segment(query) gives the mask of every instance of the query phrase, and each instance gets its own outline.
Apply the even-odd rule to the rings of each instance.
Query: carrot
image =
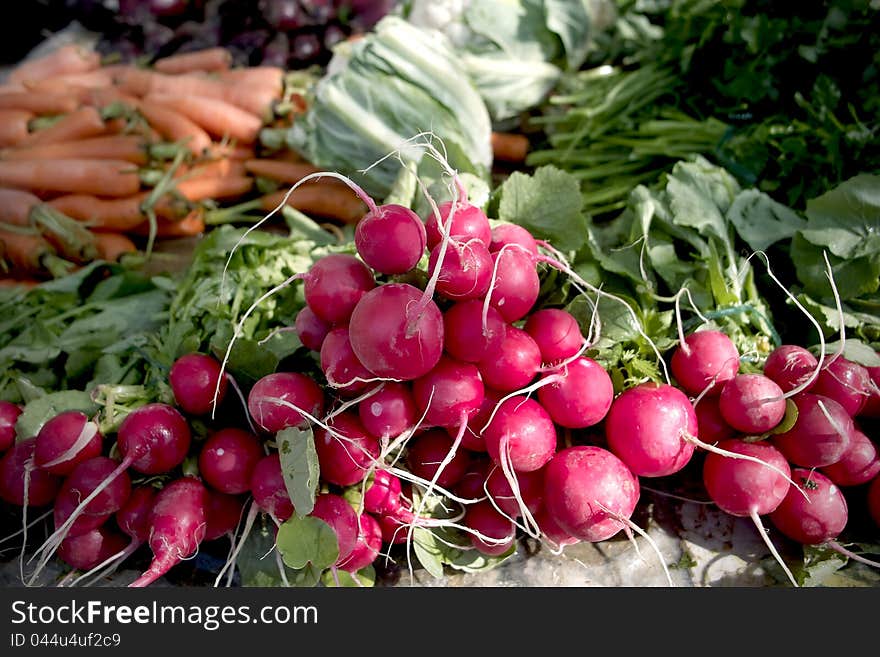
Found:
[[[47,268],[47,263],[57,256],[56,252],[49,242],[36,231],[29,232],[21,231],[16,231],[0,228],[0,240],[4,247],[4,258],[9,266],[9,273],[18,276],[26,277],[35,275],[44,276],[48,273]]]
[[[124,234],[116,232],[99,232],[95,231],[94,236],[96,241],[97,253],[97,257],[108,262],[118,262],[122,256],[128,253],[135,253],[138,249],[134,242]]]
[[[89,89],[110,87],[113,83],[113,77],[107,72],[99,69],[86,72],[65,74],[34,81],[24,82],[24,86],[31,92],[40,93],[67,93],[71,89],[76,88]]]
[[[282,183],[294,184],[306,176],[321,171],[309,163],[301,162],[293,162],[275,159],[264,158],[246,160],[244,164],[247,171],[255,176],[263,177]]]
[[[286,204],[307,214],[312,214],[326,218],[340,221],[349,224],[354,224],[366,213],[367,209],[363,203],[344,185],[319,182],[315,182],[298,187],[290,196]],[[261,196],[261,209],[265,212],[270,212],[280,205],[286,194],[286,189]]]
[[[232,104],[220,99],[200,96],[173,96],[165,94],[154,94],[146,98],[174,109],[205,129],[209,133],[221,138],[227,137],[248,145],[256,141],[262,122],[258,117]]]
[[[243,162],[256,156],[253,146],[247,145],[241,145],[214,143],[206,153],[206,157],[210,159],[228,159]]]
[[[282,68],[270,66],[255,66],[251,67],[235,68],[220,72],[218,75],[219,80],[226,83],[241,84],[273,90],[277,92],[280,98],[282,90],[285,72]]]
[[[191,179],[183,179],[177,182],[175,186],[177,193],[189,202],[199,202],[211,199],[222,200],[236,199],[252,190],[254,183],[254,178],[247,176],[231,176],[218,176],[212,177],[202,176]]]
[[[67,159],[71,158],[94,159],[111,159],[122,160],[143,166],[148,161],[146,147],[142,136],[115,134],[67,142],[40,144],[9,149],[0,152],[0,160],[47,159]]]
[[[177,220],[169,220],[161,217],[157,219],[157,231],[156,236],[161,238],[192,237],[202,234],[205,230],[206,226],[203,215],[202,209],[196,209],[188,213],[184,218]],[[150,231],[149,222],[144,222],[131,231],[132,234],[139,236],[148,236]]]
[[[24,227],[31,225],[30,218],[30,214],[33,208],[41,203],[41,199],[29,192],[15,189],[8,189],[4,188],[0,190],[0,222]]]
[[[497,132],[492,132],[491,137],[491,142],[494,158],[501,161],[516,163],[524,162],[530,146],[528,138],[521,134]]]
[[[100,198],[94,195],[72,194],[56,197],[47,203],[63,213],[85,223],[90,228],[110,231],[127,232],[144,221],[146,217],[142,210],[142,205],[149,196],[149,192],[142,192],[129,197],[114,199]]]
[[[0,277],[0,287],[5,288],[10,288],[17,287],[26,290],[30,289],[38,285],[40,281],[34,278],[26,277],[28,278],[20,278]]]
[[[263,120],[270,118],[273,102],[281,99],[281,89],[265,88],[243,84],[229,84],[224,87],[221,99]]]
[[[29,122],[34,116],[32,113],[24,110],[10,109],[0,110],[0,146],[14,146],[26,140],[29,136]]]
[[[47,114],[65,114],[74,111],[78,106],[77,100],[69,95],[49,92],[41,93],[30,91],[0,93],[0,109],[11,109],[24,110],[38,115]]]
[[[97,249],[94,235],[80,223],[45,203],[40,203],[33,207],[30,213],[30,218],[34,226],[57,251],[63,257],[73,262],[82,263],[90,261],[97,257]]]
[[[32,160],[0,161],[0,186],[30,190],[35,192],[78,193],[115,197],[130,196],[140,190],[140,177],[131,163],[117,160],[58,159],[56,160]]]
[[[46,144],[83,139],[97,136],[105,133],[107,127],[99,112],[94,107],[84,106],[68,114],[52,125],[31,134],[21,143],[29,145]]]
[[[212,146],[212,140],[209,134],[201,127],[187,117],[173,108],[144,99],[137,104],[137,109],[152,127],[165,138],[171,141],[184,142],[193,154],[199,155]]]
[[[115,103],[118,103],[135,107],[137,100],[135,96],[126,93],[116,87],[111,86],[102,88],[91,88],[86,90],[85,97],[82,101],[85,104],[91,105],[100,108],[106,107]]]
[[[42,57],[23,62],[9,74],[8,81],[12,83],[39,80],[54,76],[77,73],[83,73],[97,69],[100,65],[100,54],[90,49],[82,47],[76,44],[68,44]]]
[[[153,63],[153,68],[160,72],[168,74],[179,74],[197,71],[203,71],[207,72],[228,70],[231,64],[232,58],[231,54],[227,49],[220,47],[214,47],[192,52],[176,54],[157,59]]]
[[[208,161],[191,166],[190,168],[180,167],[176,176],[186,180],[192,180],[198,178],[215,178],[238,177],[247,177],[248,173],[243,161],[226,158],[216,160]]]

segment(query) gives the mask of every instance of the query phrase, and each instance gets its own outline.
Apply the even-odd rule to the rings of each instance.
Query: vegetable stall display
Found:
[[[4,542],[24,583],[80,586],[113,579],[118,569],[137,570],[132,587],[183,576],[197,554],[216,560],[206,585],[367,586],[382,584],[384,573],[424,570],[429,576],[492,570],[532,545],[563,554],[578,544],[626,539],[649,547],[669,586],[675,566],[647,530],[652,500],[664,495],[705,502],[753,525],[767,552],[768,584],[808,586],[835,572],[878,568],[876,493],[880,467],[876,438],[880,401],[873,230],[880,219],[879,178],[870,158],[794,202],[770,185],[752,185],[714,153],[672,149],[661,173],[632,180],[618,203],[595,212],[593,188],[565,158],[552,158],[554,130],[521,134],[546,161],[511,171],[497,168],[502,122],[446,35],[405,20],[423,10],[415,3],[342,49],[325,76],[302,92],[303,111],[260,126],[258,156],[245,160],[245,170],[261,181],[276,176],[272,203],[252,197],[206,211],[205,233],[178,271],[98,259],[34,285],[0,288],[5,320],[0,327],[0,492],[10,537]],[[586,45],[562,28],[559,3],[524,3],[520,17],[536,30],[517,33],[555,46],[540,53],[557,68],[555,86],[598,52],[604,33]],[[130,89],[178,75],[157,59],[148,70],[119,68]],[[350,213],[337,219],[287,201],[321,185],[323,200]],[[553,116],[559,101],[548,87],[515,113]],[[458,19],[479,26],[478,1]]]

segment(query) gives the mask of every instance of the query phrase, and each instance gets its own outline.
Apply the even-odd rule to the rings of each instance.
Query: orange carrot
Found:
[[[195,164],[188,168],[183,166],[179,167],[176,176],[184,180],[191,180],[199,178],[247,177],[248,173],[246,169],[243,161],[226,158]]]
[[[171,141],[179,141],[184,142],[187,148],[193,153],[197,155],[201,154],[212,145],[212,140],[209,134],[200,126],[173,108],[144,99],[137,104],[137,108],[151,126],[164,137]]]
[[[53,114],[65,114],[74,111],[78,106],[77,100],[69,95],[49,92],[43,93],[32,91],[24,91],[22,92],[0,93],[0,109],[15,109],[28,111],[38,115]]]
[[[530,146],[530,142],[526,136],[520,134],[497,132],[492,132],[491,137],[491,144],[495,160],[516,163],[524,162]]]
[[[234,68],[227,71],[219,72],[218,79],[224,82],[236,84],[241,84],[276,91],[280,97],[282,90],[283,80],[285,73],[283,69],[279,67],[267,66],[255,66],[251,67]]]
[[[18,276],[46,275],[45,259],[56,255],[55,250],[44,237],[37,232],[14,231],[0,228],[0,241],[4,246],[4,258],[9,265],[9,273]]]
[[[271,118],[271,111],[273,102],[281,98],[281,89],[265,88],[242,84],[228,84],[223,88],[222,100],[264,120]]]
[[[286,204],[307,214],[340,221],[349,224],[355,224],[366,212],[368,208],[344,185],[324,183],[323,181],[306,184],[296,189],[290,196]],[[261,209],[265,212],[270,212],[280,205],[286,193],[286,189],[261,196]]]
[[[186,215],[184,218],[176,220],[169,220],[161,217],[157,219],[157,231],[156,236],[160,238],[192,237],[199,235],[205,231],[206,225],[204,220],[203,211],[200,209],[195,209]],[[144,222],[131,231],[131,234],[142,236],[148,236],[150,231],[149,222]]]
[[[41,199],[29,192],[15,189],[2,188],[0,191],[0,222],[25,227],[31,225],[30,214],[33,208],[37,205],[41,203]]]
[[[29,136],[28,122],[33,118],[33,114],[25,110],[9,109],[0,110],[0,147],[14,146],[25,141]]]
[[[129,197],[114,199],[100,198],[94,195],[72,194],[56,197],[47,203],[63,213],[86,224],[90,228],[110,231],[127,232],[144,221],[146,217],[142,210],[142,205],[149,196],[149,192],[142,192]]]
[[[147,161],[146,144],[141,136],[115,134],[80,140],[41,144],[8,149],[0,152],[0,159],[5,160],[40,159],[67,159],[71,158],[92,159],[111,159],[122,160],[143,166]]]
[[[214,47],[192,52],[176,54],[157,59],[153,63],[153,68],[160,72],[168,74],[179,74],[200,71],[210,72],[228,70],[231,64],[232,58],[231,54],[227,49],[220,47]]]
[[[68,44],[42,57],[23,62],[9,74],[8,81],[12,83],[39,80],[53,76],[77,73],[83,73],[97,69],[100,65],[100,54],[88,48],[84,48],[76,44]]]
[[[77,193],[117,197],[134,195],[140,188],[140,177],[131,163],[117,160],[58,159],[56,160],[30,160],[0,161],[0,186],[12,187],[36,192]]]
[[[281,160],[264,158],[262,159],[252,159],[245,161],[244,165],[247,171],[256,176],[267,178],[281,183],[294,184],[306,176],[321,171],[315,166],[302,162],[292,162]]]
[[[107,127],[100,114],[94,107],[84,106],[66,115],[53,125],[30,134],[23,144],[32,145],[53,143],[78,140],[97,136],[106,133]]]
[[[123,255],[127,253],[135,253],[138,249],[134,242],[124,234],[116,232],[101,232],[95,231],[94,234],[96,242],[97,252],[97,257],[108,262],[118,262]]]
[[[26,290],[30,289],[38,285],[40,281],[34,278],[27,277],[21,278],[0,277],[0,287],[7,288],[20,288]]]
[[[110,74],[101,69],[86,72],[65,74],[34,81],[28,81],[23,84],[29,91],[37,93],[67,93],[74,88],[90,89],[110,87],[114,81]]]
[[[253,146],[247,145],[241,145],[214,143],[206,153],[206,157],[210,159],[229,159],[243,162],[256,156]]]
[[[219,177],[209,177],[203,176],[190,179],[183,179],[177,182],[175,186],[178,194],[190,202],[198,202],[211,199],[222,200],[236,199],[252,190],[254,183],[254,178],[247,176],[239,176],[232,175]]]
[[[150,94],[147,99],[174,109],[205,129],[209,133],[220,138],[228,137],[242,143],[249,144],[256,141],[262,122],[257,116],[221,99],[198,96],[173,96],[165,94]]]
[[[119,103],[135,107],[136,103],[136,97],[125,92],[115,87],[110,86],[102,88],[92,88],[86,90],[85,97],[82,102],[86,104],[101,108],[105,107],[114,103]]]

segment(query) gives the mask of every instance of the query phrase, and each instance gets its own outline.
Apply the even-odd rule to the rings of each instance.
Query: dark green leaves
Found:
[[[292,427],[280,431],[275,435],[286,489],[297,514],[301,516],[308,515],[313,510],[319,481],[319,464],[312,429],[302,430]]]

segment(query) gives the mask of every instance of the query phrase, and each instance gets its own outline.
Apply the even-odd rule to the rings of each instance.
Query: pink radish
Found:
[[[679,471],[691,460],[695,447],[694,438],[698,431],[697,416],[689,399],[679,388],[666,384],[643,383],[622,392],[612,403],[605,422],[605,433],[609,449],[628,466],[635,475],[653,477],[669,475]]]
[[[812,393],[833,399],[841,405],[852,418],[860,414],[873,390],[872,380],[868,371],[865,367],[841,356],[824,365],[811,389]]]
[[[576,446],[560,450],[548,463],[544,473],[544,503],[547,513],[563,532],[578,540],[597,542],[610,538],[626,527],[638,501],[640,490],[638,480],[621,460],[609,451],[596,446]]]
[[[127,415],[119,427],[117,434],[117,444],[123,457],[120,467],[124,469],[131,468],[143,474],[161,474],[169,471],[181,464],[188,453],[191,441],[191,431],[185,418],[174,408],[166,404],[156,402],[139,407]]]
[[[206,527],[204,541],[211,541],[226,536],[232,538],[242,516],[244,502],[241,497],[218,492],[214,490],[208,489],[206,512]]]
[[[483,554],[490,556],[497,556],[505,553],[513,547],[516,535],[516,528],[513,522],[499,513],[488,501],[482,501],[467,506],[464,522],[466,526],[481,536],[469,532],[469,536],[472,546]]]
[[[67,476],[81,463],[101,454],[103,437],[98,430],[97,424],[91,422],[85,413],[73,410],[60,413],[44,423],[37,435],[34,457],[34,465],[50,473],[61,476]]]
[[[301,343],[307,348],[314,351],[320,351],[324,339],[332,327],[330,323],[326,322],[317,316],[309,306],[304,306],[297,314],[294,324],[294,329]]]
[[[0,400],[0,456],[8,450],[14,445],[16,436],[15,427],[18,417],[22,411],[21,407],[17,405],[7,401]]]
[[[407,273],[416,266],[424,253],[427,242],[427,235],[425,225],[419,216],[407,207],[396,204],[385,204],[368,213],[357,222],[355,229],[354,240],[358,253],[367,265],[377,272],[390,275]]]
[[[485,480],[485,492],[491,501],[506,515],[512,518],[519,517],[522,512],[519,501],[506,477],[500,467],[495,466]],[[543,506],[544,470],[540,469],[532,472],[518,472],[515,476],[519,494],[529,511],[533,516],[538,514]]]
[[[326,522],[336,534],[339,551],[339,555],[334,566],[339,567],[345,562],[355,549],[359,530],[357,515],[351,505],[341,496],[330,493],[321,493],[316,498],[314,508],[309,515],[320,519]]]
[[[538,389],[538,399],[556,424],[569,428],[586,428],[597,424],[604,418],[611,407],[614,399],[614,390],[610,376],[600,364],[588,357],[578,357],[577,359],[545,374],[540,383],[547,383]]]
[[[784,392],[788,392],[800,386],[807,384],[810,379],[818,370],[818,361],[815,356],[806,349],[800,346],[791,344],[786,344],[776,347],[766,358],[763,368],[764,375],[776,382]],[[806,387],[801,391],[809,391],[812,387]]]
[[[367,432],[357,415],[349,412],[343,412],[334,416],[328,423],[331,432],[321,426],[315,431],[314,442],[320,466],[321,477],[329,483],[341,486],[350,486],[362,481],[378,458],[380,449],[379,439]]]
[[[379,515],[393,512],[401,506],[401,495],[402,489],[400,479],[385,469],[376,469],[369,478],[364,493],[363,500],[364,508],[367,512]]]
[[[443,323],[440,311],[436,304],[429,299],[423,304],[423,292],[407,283],[387,283],[365,293],[353,310],[349,324],[351,345],[359,360],[377,377],[405,380],[412,380],[429,372],[439,361],[443,347]]]
[[[700,441],[710,444],[735,437],[737,431],[725,421],[720,411],[717,396],[703,396],[696,404],[694,408],[697,416],[698,434]]]
[[[478,240],[488,247],[492,239],[492,231],[487,217],[481,209],[461,200],[453,207],[451,200],[438,205],[440,220],[453,241],[466,242],[474,239]],[[433,250],[440,242],[442,238],[435,212],[430,212],[426,218],[426,244],[428,249]]]
[[[483,436],[483,428],[487,425],[499,402],[506,394],[490,388],[484,388],[484,398],[477,412],[469,419],[467,427],[462,436],[462,447],[474,452],[486,452],[485,440]],[[447,428],[453,436],[458,434],[458,428]]]
[[[394,382],[385,382],[379,391],[362,400],[358,405],[358,414],[365,429],[371,434],[380,438],[393,438],[414,427],[416,420],[416,406],[409,386]]]
[[[855,428],[852,418],[840,404],[832,399],[812,393],[801,392],[792,398],[797,407],[798,415],[795,423],[788,431],[774,435],[772,439],[774,444],[784,455],[787,460],[796,465],[809,468],[830,466],[840,460],[849,448]]]
[[[485,385],[500,391],[511,392],[523,388],[534,379],[541,365],[541,356],[539,347],[527,332],[509,325],[502,340],[493,344],[487,349],[483,358],[477,365]]]
[[[448,299],[461,300],[481,298],[488,290],[493,268],[493,261],[486,245],[478,240],[472,240],[468,242],[452,242],[448,244],[439,267],[439,276],[435,290]],[[438,244],[430,253],[428,268],[429,274],[434,274],[439,262],[442,245]]]
[[[544,363],[553,363],[575,356],[584,345],[584,338],[577,320],[565,310],[552,308],[538,310],[531,314],[526,321],[524,329],[535,341],[539,348]]]
[[[858,428],[854,427],[851,437],[850,445],[837,462],[833,463],[822,468],[822,473],[839,486],[856,486],[867,483],[880,473],[880,456],[874,443]]]
[[[117,531],[105,526],[101,526],[82,534],[65,538],[58,547],[58,557],[64,562],[73,568],[80,570],[90,570],[124,550],[128,544],[125,537]]]
[[[528,230],[516,224],[506,223],[495,225],[491,232],[491,241],[489,245],[489,251],[492,253],[499,251],[507,245],[515,245],[521,248],[533,257],[537,259],[538,251],[537,243],[534,238]]]
[[[406,461],[410,471],[416,476],[428,481],[432,481],[443,462],[449,455],[453,446],[453,439],[443,429],[432,429],[417,435],[408,443]],[[458,482],[467,470],[470,458],[466,450],[457,450],[437,477],[435,484],[448,490]]]
[[[329,331],[323,341],[320,351],[320,364],[329,385],[343,395],[348,396],[354,396],[364,391],[375,377],[361,362],[355,354],[351,346],[349,329],[345,327],[338,327]]]
[[[467,423],[468,419],[477,413],[483,401],[484,395],[484,388],[480,373],[475,365],[443,356],[431,371],[415,380],[412,385],[413,397],[419,413],[424,415],[424,421],[428,426],[457,427]]]
[[[525,317],[537,301],[540,289],[540,281],[533,256],[515,246],[508,246],[493,254],[493,272],[489,290],[489,303],[496,308],[507,322],[514,322]]]
[[[508,326],[496,308],[490,306],[485,309],[482,300],[472,299],[455,303],[443,314],[444,330],[444,346],[447,352],[456,359],[466,362],[476,363],[483,359],[488,350],[496,348],[503,339]]]
[[[355,547],[349,555],[339,563],[339,569],[354,573],[373,563],[377,557],[382,546],[382,532],[378,521],[368,513],[362,513],[358,518],[358,533]]]
[[[724,420],[735,429],[746,434],[761,434],[771,430],[779,424],[785,415],[786,403],[782,389],[772,380],[761,374],[738,374],[724,384],[719,397],[719,409]]]
[[[145,587],[164,575],[174,566],[195,554],[205,535],[207,524],[206,516],[207,500],[207,490],[199,480],[189,475],[170,482],[157,495],[150,516],[150,536],[148,542],[154,556],[149,568],[137,579],[128,586],[133,587]]]
[[[329,254],[317,260],[305,275],[304,293],[306,302],[316,316],[329,324],[344,323],[348,320],[354,308],[364,294],[375,287],[375,283],[372,272],[365,264],[354,256],[346,254]]]
[[[573,537],[560,527],[551,514],[543,507],[538,513],[536,517],[536,521],[538,525],[542,540],[547,541],[556,549],[558,550],[566,546],[578,543],[581,540]]]
[[[53,502],[62,483],[61,478],[34,467],[33,460],[36,443],[36,438],[29,438],[16,443],[0,460],[0,500],[19,506],[44,506]]]
[[[535,400],[521,396],[514,396],[504,401],[498,406],[495,416],[484,432],[485,444],[490,457],[498,466],[508,467],[517,472],[531,472],[539,469],[550,461],[556,451],[557,441],[556,428],[548,412]]]
[[[275,453],[263,457],[256,465],[253,470],[251,480],[251,493],[257,506],[275,520],[282,523],[293,515],[294,509],[284,482],[279,455]]]
[[[485,499],[487,495],[485,488],[487,480],[491,471],[498,467],[483,455],[472,455],[467,470],[453,488],[453,492],[459,497],[466,500],[476,500]]]
[[[227,380],[222,373],[220,363],[212,356],[200,353],[190,353],[177,358],[169,371],[169,381],[177,406],[187,413],[193,415],[204,415],[214,410],[215,392],[217,393],[216,404],[220,404],[225,396],[227,388]]]
[[[264,376],[257,381],[249,392],[247,402],[249,412],[255,423],[265,433],[275,433],[287,427],[306,428],[311,421],[301,413],[305,412],[313,417],[318,417],[323,413],[325,401],[323,392],[316,382],[306,375],[295,372],[276,372]]]
[[[860,413],[863,417],[880,418],[880,366],[874,367],[866,367],[871,380],[870,385],[871,391],[865,404]],[[880,351],[877,355],[880,356]]]
[[[769,517],[776,528],[789,538],[804,545],[817,545],[833,541],[845,528],[848,518],[848,508],[843,494],[833,482],[821,473],[803,468],[794,468],[791,476],[808,498],[806,499],[795,489],[790,490]]]
[[[739,353],[732,341],[725,333],[717,330],[704,330],[691,333],[673,353],[670,363],[671,370],[679,385],[690,395],[697,396],[705,390],[716,393],[720,391],[725,383],[731,380],[737,375],[739,368]]]
[[[264,455],[260,440],[252,433],[236,428],[225,428],[214,433],[204,443],[199,453],[199,472],[206,483],[218,492],[234,495],[244,493],[250,490],[250,483],[253,470],[257,463]]]

